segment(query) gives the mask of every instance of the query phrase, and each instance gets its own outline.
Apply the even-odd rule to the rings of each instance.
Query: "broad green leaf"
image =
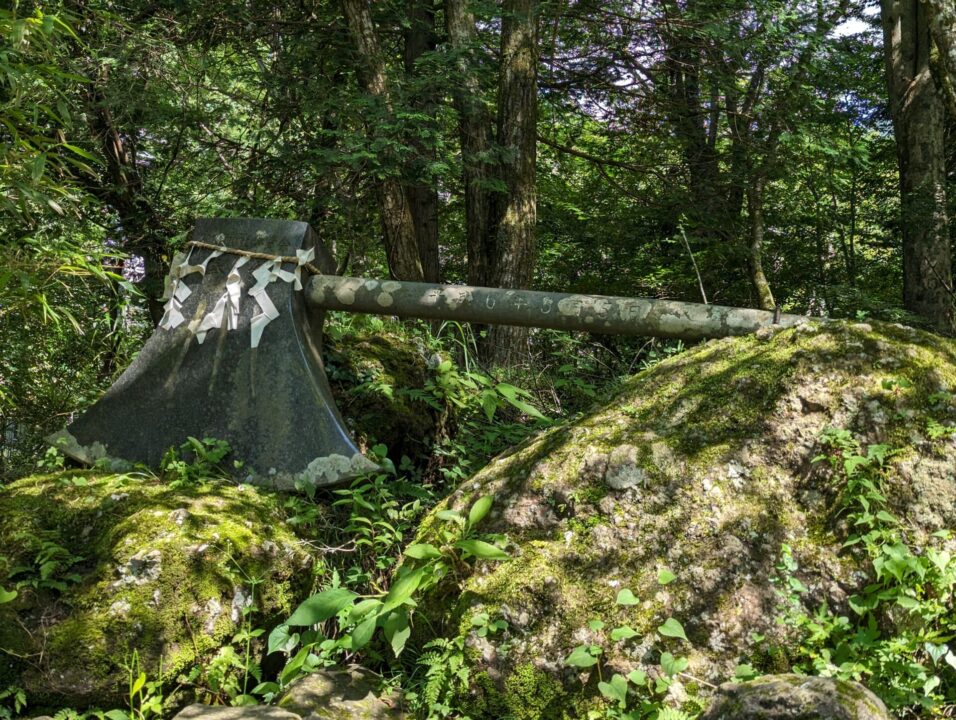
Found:
[[[618,593],[616,599],[616,604],[620,605],[631,606],[639,604],[639,598],[635,597],[631,590],[627,588],[623,588]]]
[[[373,615],[364,620],[356,626],[351,633],[352,641],[352,649],[357,650],[363,648],[370,642],[375,630],[377,617]]]
[[[405,555],[414,559],[429,559],[441,557],[441,552],[433,545],[426,543],[414,544],[408,547],[405,552]]]
[[[410,635],[410,628],[408,622],[408,615],[405,608],[401,608],[389,614],[385,619],[383,623],[383,630],[386,638],[390,643],[394,654],[397,658],[401,654]]]
[[[605,624],[602,620],[598,619],[593,619],[588,622],[589,628],[594,631],[600,630],[604,628]]]
[[[627,679],[619,674],[615,673],[610,680],[610,682],[599,682],[598,688],[602,695],[613,701],[616,701],[622,708],[626,706],[627,698]]]
[[[665,674],[669,676],[674,676],[683,671],[688,667],[689,663],[688,659],[684,657],[675,658],[670,652],[664,652],[661,657],[660,662],[661,667]]]
[[[629,681],[637,686],[641,686],[645,685],[647,678],[646,674],[643,670],[637,669],[633,669],[627,676]]]
[[[268,641],[268,654],[275,652],[290,652],[297,646],[299,639],[299,633],[291,633],[288,625],[283,624],[278,626],[269,634]]]
[[[735,679],[748,680],[758,677],[759,673],[751,664],[740,664],[736,666],[735,673]]]
[[[666,585],[672,582],[676,579],[676,575],[667,568],[662,568],[658,574],[658,583],[661,585]]]
[[[137,694],[144,687],[147,678],[145,673],[140,673],[130,689],[130,695],[132,696]]]
[[[332,618],[340,611],[351,604],[358,595],[344,588],[334,588],[314,595],[299,605],[299,606],[285,624],[293,626],[307,626],[316,624]]]
[[[509,401],[515,400],[518,396],[519,390],[517,387],[506,383],[500,383],[496,385],[496,390]]]
[[[636,636],[640,633],[628,626],[620,626],[611,631],[611,639],[614,641],[625,640]]]
[[[927,653],[932,659],[934,664],[937,664],[941,658],[945,656],[948,650],[948,646],[946,644],[936,645],[926,641],[923,646]]]
[[[526,402],[516,399],[508,399],[509,404],[525,414],[531,417],[541,420],[547,420],[547,418],[534,406]]]
[[[565,660],[565,664],[575,667],[582,668],[587,668],[597,664],[597,658],[589,650],[588,646],[581,645],[575,648]]]
[[[489,495],[485,495],[478,499],[472,506],[469,512],[468,521],[468,525],[472,527],[476,526],[489,512],[492,506],[493,500],[493,496]]]
[[[381,610],[382,614],[390,612],[403,604],[410,599],[419,586],[424,576],[424,567],[402,574],[391,587]]]
[[[658,627],[658,631],[662,636],[678,638],[688,641],[684,630],[680,622],[673,618],[668,618],[662,625]]]
[[[463,550],[481,559],[494,560],[505,560],[509,558],[509,555],[497,547],[487,542],[475,539],[464,539],[455,543],[455,547]]]
[[[445,509],[436,513],[436,516],[443,521],[450,521],[464,523],[464,517],[456,510]]]
[[[15,590],[8,591],[1,587],[0,588],[0,604],[8,603],[14,600],[18,596],[18,592]]]
[[[274,696],[281,691],[281,687],[278,683],[272,682],[262,682],[254,687],[252,691],[254,694],[263,695],[270,694]]]
[[[353,606],[349,616],[351,622],[357,622],[382,606],[382,601],[374,598],[361,601]]]

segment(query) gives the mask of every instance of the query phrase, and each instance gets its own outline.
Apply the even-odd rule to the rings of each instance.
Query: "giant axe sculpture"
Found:
[[[379,280],[335,276],[333,259],[306,223],[255,219],[200,219],[196,224],[185,251],[174,258],[168,279],[165,316],[138,356],[105,395],[67,428],[48,438],[67,455],[87,464],[100,462],[119,470],[138,462],[157,467],[166,448],[180,445],[190,436],[224,439],[245,463],[243,472],[247,481],[284,489],[335,484],[376,467],[355,446],[334,403],[321,360],[322,323],[327,310],[587,331],[600,333],[696,339],[747,334],[772,323],[788,326],[805,321],[806,317],[748,309],[670,301]]]

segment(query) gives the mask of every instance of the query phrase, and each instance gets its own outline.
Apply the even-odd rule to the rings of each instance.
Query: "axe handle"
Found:
[[[808,317],[752,309],[665,300],[562,293],[397,281],[382,281],[361,278],[319,275],[311,279],[306,289],[306,300],[314,307],[322,309],[415,318],[585,331],[594,333],[678,338],[688,340],[749,334],[765,326],[775,325],[789,327],[808,321]]]

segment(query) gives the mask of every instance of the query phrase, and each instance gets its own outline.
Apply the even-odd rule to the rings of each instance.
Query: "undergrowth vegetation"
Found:
[[[452,592],[474,564],[508,561],[512,549],[506,536],[482,532],[482,522],[494,507],[495,497],[481,496],[464,512],[439,511],[428,542],[410,543],[426,514],[493,455],[551,423],[550,417],[573,414],[610,386],[621,367],[601,362],[567,371],[557,364],[566,353],[556,339],[547,384],[527,366],[508,378],[497,378],[474,361],[473,340],[460,326],[444,326],[420,342],[430,373],[421,390],[379,384],[360,391],[405,394],[443,414],[442,430],[434,439],[435,462],[422,463],[405,456],[395,464],[382,443],[365,448],[381,469],[336,488],[307,488],[279,500],[285,522],[303,542],[322,552],[325,568],[311,594],[280,623],[266,622],[257,605],[262,580],[237,565],[232,571],[245,599],[236,632],[213,655],[170,680],[160,667],[145,667],[135,651],[129,657],[126,708],[59,710],[57,719],[147,720],[167,716],[185,692],[203,703],[241,705],[275,702],[294,681],[316,670],[357,664],[376,672],[382,686],[419,719],[463,718],[486,679],[472,673],[468,657],[477,641],[491,641],[505,655],[516,636],[506,617],[476,610],[453,636],[435,635],[417,609],[422,596],[438,585]],[[845,607],[814,606],[790,546],[781,547],[778,566],[779,623],[791,631],[787,661],[794,672],[861,681],[874,690],[898,716],[949,717],[956,707],[956,559],[951,531],[941,529],[927,539],[912,536],[885,498],[897,450],[886,444],[863,445],[848,429],[828,429],[819,440],[822,451],[816,461],[828,468],[845,537],[840,537],[844,555],[862,567]],[[704,710],[712,685],[688,671],[693,647],[679,616],[656,622],[656,642],[630,670],[605,665],[606,647],[599,642],[578,643],[563,660],[565,668],[577,674],[587,704],[577,709],[590,720],[693,720]],[[80,579],[76,569],[84,562],[55,537],[25,537],[30,562],[15,564],[0,551],[0,604],[12,602],[23,592],[61,593]],[[173,488],[229,483],[241,464],[223,440],[192,438],[165,455],[159,478]],[[627,647],[644,639],[631,626],[594,617],[585,629]],[[30,698],[20,686],[0,687],[0,719],[31,712]],[[63,458],[49,452],[39,460],[43,470],[60,471],[59,482],[82,487],[87,475],[63,470]],[[735,678],[747,681],[769,670],[759,653],[740,660]],[[680,350],[679,345],[647,347],[639,362],[647,367]],[[641,602],[626,586],[616,591],[612,605],[625,611]],[[952,430],[929,417],[926,434],[935,441],[948,438]],[[663,567],[656,578],[662,590],[677,578]],[[129,475],[132,483],[157,479],[142,469]],[[541,686],[547,700],[563,691]]]

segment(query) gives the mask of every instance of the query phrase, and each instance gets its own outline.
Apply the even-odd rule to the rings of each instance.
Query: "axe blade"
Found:
[[[323,310],[310,308],[291,282],[280,278],[266,285],[267,299],[279,313],[262,328],[258,347],[252,347],[252,319],[263,311],[262,303],[247,294],[256,283],[253,273],[269,261],[224,253],[209,260],[204,275],[197,271],[182,277],[178,309],[184,320],[173,329],[158,327],[133,362],[102,398],[65,429],[47,439],[66,454],[84,463],[104,462],[119,470],[138,462],[157,469],[166,449],[184,444],[188,437],[228,440],[234,457],[245,462],[239,474],[249,482],[285,490],[335,484],[377,467],[360,453],[352,441],[331,395],[321,356]],[[258,219],[199,219],[191,236],[191,240],[274,256],[296,256],[296,251],[316,248],[313,263],[324,272],[334,272],[334,262],[307,223]],[[192,247],[188,265],[200,265],[214,251]],[[237,311],[233,313],[236,283],[228,284],[229,273],[242,279]],[[291,272],[296,265],[288,262],[280,267]],[[204,326],[209,328],[200,344]]]

